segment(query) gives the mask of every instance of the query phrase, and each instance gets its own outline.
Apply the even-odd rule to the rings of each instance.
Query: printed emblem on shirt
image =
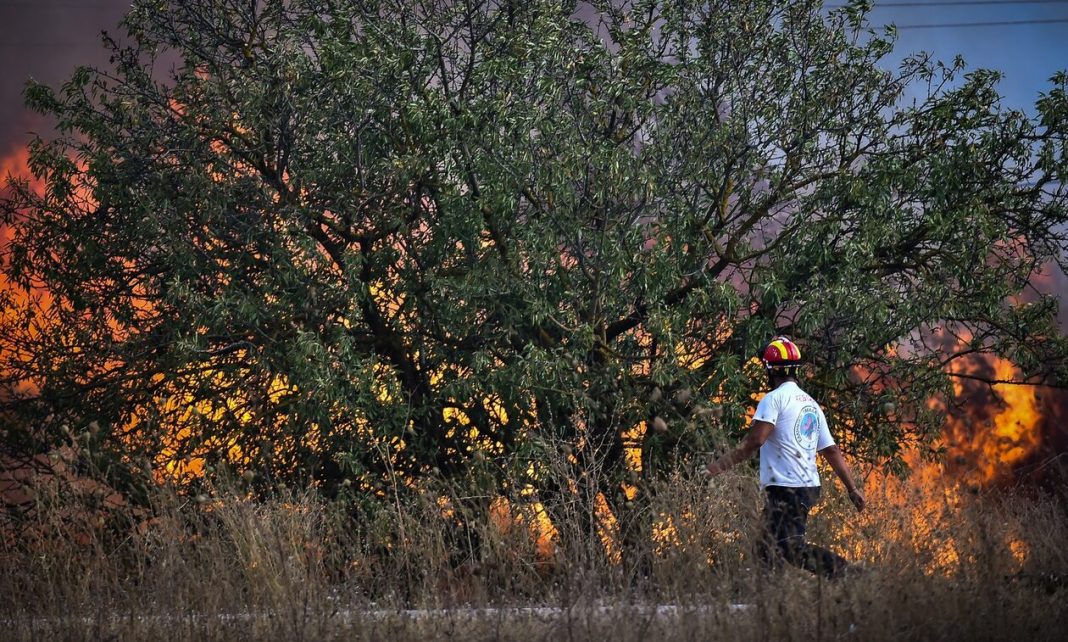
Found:
[[[813,405],[805,405],[799,414],[794,426],[794,437],[799,446],[806,450],[814,450],[816,445],[819,433],[819,424],[817,407]]]

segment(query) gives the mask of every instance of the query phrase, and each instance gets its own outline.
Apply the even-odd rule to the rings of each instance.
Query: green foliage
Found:
[[[13,286],[52,297],[5,300],[3,368],[10,429],[46,449],[96,421],[92,467],[120,485],[157,467],[205,457],[213,475],[219,460],[257,471],[253,487],[314,482],[330,493],[349,487],[369,493],[423,475],[497,475],[515,485],[559,488],[541,466],[545,448],[567,448],[584,471],[596,464],[611,484],[626,479],[627,430],[657,415],[668,429],[640,437],[648,476],[667,458],[705,450],[742,430],[762,380],[749,360],[773,333],[791,333],[811,360],[807,386],[827,406],[835,434],[858,458],[893,462],[905,442],[931,443],[941,418],[926,402],[950,388],[945,364],[970,351],[1008,355],[1027,376],[1062,384],[1067,345],[1054,328],[1052,301],[1019,298],[1040,267],[1061,256],[1065,216],[1067,77],[1056,76],[1033,117],[1000,106],[995,72],[949,68],[917,55],[891,73],[880,66],[894,40],[867,27],[864,2],[825,13],[818,2],[616,2],[307,0],[241,2],[136,2],[126,21],[130,44],[111,42],[112,68],[80,71],[58,91],[32,84],[25,93],[30,106],[57,119],[59,136],[32,144],[32,169],[48,185],[42,194],[17,183],[2,211],[15,236],[5,248],[5,274]]]

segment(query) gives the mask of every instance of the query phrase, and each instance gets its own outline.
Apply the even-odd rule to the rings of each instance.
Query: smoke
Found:
[[[1055,389],[1038,391],[1039,409],[1041,420],[1038,425],[1039,435],[1039,446],[1018,463],[1015,469],[1015,476],[1018,480],[1052,486],[1058,485],[1062,487],[1068,480],[1068,401],[1068,391]]]
[[[1062,333],[1068,332],[1068,277],[1056,262],[1050,262],[1043,266],[1039,272],[1032,276],[1029,283],[1031,291],[1025,291],[1022,300],[1027,301],[1036,301],[1039,295],[1051,295],[1057,297],[1058,301],[1057,319],[1058,327]]]
[[[0,157],[8,157],[24,147],[33,133],[48,134],[53,125],[40,116],[32,113],[24,105],[22,93],[26,83],[30,79],[55,87],[66,81],[77,66],[86,65],[101,67],[108,64],[109,53],[103,48],[100,35],[104,31],[117,35],[122,32],[118,25],[130,6],[130,0],[4,0],[0,5],[0,22],[4,27],[5,34],[0,44],[0,67],[4,72],[0,79]]]

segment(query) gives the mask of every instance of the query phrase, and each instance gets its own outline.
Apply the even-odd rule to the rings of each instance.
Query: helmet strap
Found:
[[[785,380],[791,378],[796,379],[798,375],[800,366],[799,365],[781,366],[778,367],[765,365],[769,379],[774,378]]]

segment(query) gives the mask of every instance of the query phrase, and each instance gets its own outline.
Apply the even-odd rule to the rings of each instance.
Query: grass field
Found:
[[[755,479],[730,475],[711,487],[681,474],[653,488],[642,519],[616,521],[578,511],[550,528],[529,496],[477,498],[453,490],[398,497],[374,504],[320,501],[312,493],[256,502],[234,491],[189,498],[160,487],[150,514],[121,508],[87,511],[61,492],[40,496],[32,517],[4,537],[0,568],[0,638],[7,640],[201,640],[205,639],[414,640],[437,639],[518,640],[764,640],[813,639],[1061,640],[1068,611],[1068,556],[1063,545],[1068,526],[1065,497],[1045,492],[974,491],[938,483],[934,475],[868,484],[870,510],[858,517],[827,481],[824,500],[810,522],[810,538],[863,563],[863,571],[833,584],[792,568],[775,575],[756,566],[751,552],[761,502]],[[627,528],[646,528],[641,537],[627,536]]]

